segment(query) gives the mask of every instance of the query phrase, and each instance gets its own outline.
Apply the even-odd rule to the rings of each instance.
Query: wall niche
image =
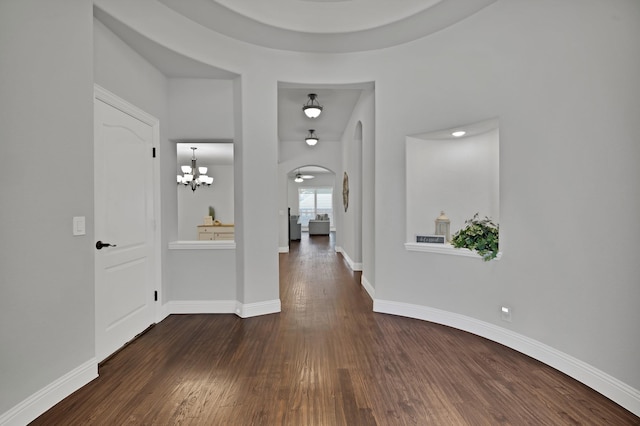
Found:
[[[446,129],[419,134],[406,136],[406,187],[407,193],[406,250],[448,252],[452,254],[471,255],[475,254],[454,249],[447,244],[438,248],[430,244],[416,243],[416,235],[433,235],[435,231],[435,220],[443,210],[450,220],[451,236],[465,226],[465,220],[469,219],[477,212],[482,217],[487,216],[500,223],[499,199],[499,123],[497,118],[476,123],[461,125]]]
[[[215,219],[226,225],[234,225],[234,146],[232,142],[182,142],[176,143],[177,157],[177,175],[182,174],[181,165],[191,165],[191,158],[193,154],[191,147],[196,147],[197,165],[208,167],[207,175],[214,178],[212,185],[199,187],[193,192],[190,187],[179,184],[177,186],[178,218],[178,241],[189,241],[198,240],[198,225],[204,225],[204,217],[209,214],[209,208],[213,207],[215,211]]]

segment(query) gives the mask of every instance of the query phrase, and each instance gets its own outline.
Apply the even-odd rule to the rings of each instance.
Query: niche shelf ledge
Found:
[[[423,252],[434,253],[455,256],[469,257],[481,259],[483,258],[474,251],[464,248],[456,248],[449,244],[412,243],[406,243],[404,244],[406,251]],[[494,260],[498,260],[502,257],[502,252],[499,252]]]

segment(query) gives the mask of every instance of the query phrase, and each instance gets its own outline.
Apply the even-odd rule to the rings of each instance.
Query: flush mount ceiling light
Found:
[[[319,140],[319,139],[315,133],[314,134],[315,130],[313,129],[309,129],[309,134],[306,136],[305,141],[309,146],[313,146],[317,144]]]
[[[461,137],[465,135],[466,133],[466,131],[460,130],[459,131],[455,131],[451,133],[452,136],[457,137]]]
[[[310,118],[317,118],[322,112],[323,108],[316,99],[317,98],[317,94],[312,93],[308,95],[309,99],[305,105],[302,108],[306,116]]]
[[[197,167],[197,161],[195,154],[196,147],[192,147],[190,148],[193,152],[190,166],[186,165],[181,166],[182,175],[177,174],[177,184],[182,184],[191,188],[194,193],[196,188],[202,185],[210,186],[214,179],[206,175],[207,171],[207,167]]]

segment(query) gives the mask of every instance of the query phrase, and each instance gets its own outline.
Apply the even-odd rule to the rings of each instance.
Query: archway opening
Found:
[[[300,226],[302,232],[322,232],[326,229],[327,234],[331,231],[335,231],[335,216],[336,208],[335,185],[336,176],[334,172],[321,166],[307,165],[292,169],[288,174],[288,189],[287,200],[290,215]],[[327,221],[322,226],[316,228],[314,221]]]

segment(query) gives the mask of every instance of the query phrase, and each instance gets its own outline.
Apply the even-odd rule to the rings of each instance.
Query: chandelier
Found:
[[[207,171],[207,167],[197,167],[196,163],[197,161],[195,154],[196,147],[192,147],[190,148],[193,152],[191,160],[191,165],[185,165],[181,166],[182,175],[177,174],[177,183],[178,185],[182,184],[191,188],[194,193],[196,188],[202,185],[210,186],[213,182],[213,178],[206,175]]]
[[[306,104],[302,108],[305,114],[309,118],[316,118],[322,113],[323,107],[319,104],[317,100],[316,101],[317,94],[312,93],[308,95],[309,99]]]

